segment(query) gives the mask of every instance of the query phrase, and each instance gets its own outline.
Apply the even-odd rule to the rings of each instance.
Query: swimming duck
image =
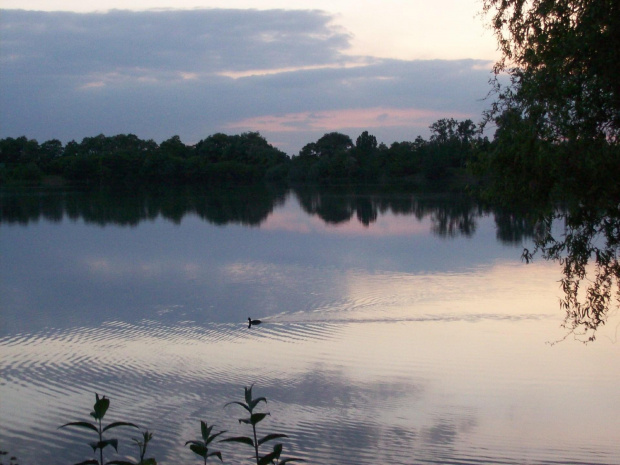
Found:
[[[249,316],[248,319],[248,323],[249,321],[248,328],[251,328],[252,325],[257,325],[262,323],[261,320],[252,320]]]

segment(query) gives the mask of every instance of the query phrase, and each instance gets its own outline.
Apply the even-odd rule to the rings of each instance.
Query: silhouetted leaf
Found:
[[[252,384],[249,388],[247,387],[244,388],[245,394],[245,399],[248,406],[250,406],[252,402],[252,389],[254,384]]]
[[[209,444],[216,438],[222,434],[226,433],[226,431],[221,431],[213,435],[209,436],[209,437],[206,442],[207,446]]]
[[[92,447],[94,452],[98,449],[103,449],[109,445],[112,445],[117,452],[118,448],[118,440],[116,439],[107,439],[109,440],[104,440],[90,443],[91,449]]]
[[[110,461],[106,462],[106,465],[137,465],[133,463],[132,462],[119,460],[113,460],[115,461]]]
[[[279,462],[279,465],[283,465],[289,462],[303,462],[307,461],[305,459],[297,458],[286,458],[288,459],[284,459]]]
[[[267,465],[272,462],[277,458],[275,453],[273,452],[271,453],[259,458],[258,465]]]
[[[267,399],[264,397],[259,397],[261,398],[253,399],[249,405],[251,410],[252,410],[257,406],[260,401],[265,401],[263,402],[267,403]]]
[[[201,431],[202,437],[205,442],[206,442],[213,427],[213,425],[210,427],[206,426],[208,425],[203,421],[201,421]]]
[[[221,442],[236,442],[246,444],[252,447],[254,447],[254,443],[252,439],[248,437],[233,437],[231,438],[226,438],[220,441]]]
[[[204,445],[204,444],[195,443],[190,445],[190,449],[195,453],[200,456],[204,458],[206,458],[208,450]]]
[[[94,411],[90,414],[96,419],[103,419],[108,409],[110,404],[110,400],[103,395],[101,399],[96,392],[96,402],[94,405]]]
[[[102,431],[104,432],[112,428],[118,427],[121,426],[129,426],[137,428],[139,428],[138,426],[132,423],[128,422],[116,422],[112,423],[103,428]]]
[[[254,413],[256,414],[252,414],[251,417],[250,421],[252,425],[256,425],[257,424],[261,421],[267,416],[271,414],[267,413]]]
[[[287,438],[288,436],[284,434],[269,434],[264,437],[258,440],[258,444],[259,446],[266,442],[274,439],[283,438]]]
[[[229,406],[227,405],[235,404],[239,405],[251,413],[251,410],[248,405],[238,401],[233,401],[225,404],[224,407]]]
[[[207,454],[207,457],[216,456],[221,460],[219,461],[223,461],[221,453],[218,451]]]
[[[282,444],[276,444],[273,449],[271,453],[264,456],[259,459],[258,465],[266,465],[278,459],[279,459],[280,456],[282,452]]]
[[[74,464],[75,465],[89,465],[93,464],[95,465],[99,465],[99,463],[98,461],[94,459],[89,459],[91,460],[88,460]]]
[[[71,422],[63,425],[59,427],[59,429],[68,426],[76,426],[93,430],[98,433],[98,429],[94,424],[87,422]]]
[[[189,440],[191,441],[186,441],[185,446],[187,446],[189,444],[194,444],[203,445],[205,444],[201,441]]]

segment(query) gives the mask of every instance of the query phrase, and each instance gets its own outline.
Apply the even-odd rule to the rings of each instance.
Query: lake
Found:
[[[259,433],[286,433],[283,455],[318,464],[620,464],[620,353],[617,311],[588,345],[563,336],[559,264],[537,259],[529,265],[519,259],[523,249],[531,244],[532,228],[509,213],[491,211],[464,197],[340,189],[328,191],[251,188],[222,191],[167,191],[113,195],[97,192],[15,192],[3,194],[0,215],[0,448],[18,457],[20,464],[69,464],[93,458],[90,431],[58,427],[67,422],[89,420],[96,393],[109,397],[112,403],[104,421],[131,421],[155,433],[147,453],[161,464],[202,463],[184,444],[200,438],[200,420],[227,432],[224,436],[249,435],[241,407],[225,403],[243,400],[244,386],[254,385],[254,395],[268,398],[261,410],[272,414],[259,424]],[[140,432],[123,427],[107,432],[120,440],[118,456],[106,448],[106,459],[136,459],[137,448],[130,440]],[[251,463],[251,447],[219,442],[225,463]],[[260,318],[262,324],[248,328],[247,317]]]

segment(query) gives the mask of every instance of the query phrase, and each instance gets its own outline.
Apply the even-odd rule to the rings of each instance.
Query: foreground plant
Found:
[[[208,458],[213,456],[218,457],[223,462],[221,452],[217,451],[209,452],[209,446],[212,441],[220,435],[227,431],[221,431],[215,434],[211,434],[214,425],[208,426],[206,422],[201,421],[201,431],[202,441],[198,441],[192,440],[185,443],[186,447],[188,444],[192,451],[204,459],[204,464],[206,465]]]
[[[241,406],[250,414],[250,418],[245,418],[239,419],[239,423],[243,423],[252,426],[253,437],[242,436],[223,439],[222,442],[233,442],[245,444],[254,448],[255,458],[257,465],[267,465],[270,463],[277,465],[283,465],[288,462],[300,461],[304,459],[294,458],[281,459],[282,444],[276,444],[271,452],[264,455],[259,455],[259,448],[266,442],[281,438],[287,438],[288,436],[284,434],[276,433],[268,434],[260,439],[258,439],[256,425],[267,417],[271,413],[253,412],[261,401],[267,403],[266,397],[261,397],[254,399],[252,395],[253,384],[250,388],[245,387],[245,402],[235,401],[225,404],[225,407],[232,404],[236,404]]]
[[[96,401],[90,414],[95,419],[95,423],[82,421],[66,423],[58,428],[63,428],[69,426],[73,426],[92,430],[96,432],[98,436],[98,441],[91,442],[89,444],[95,454],[99,448],[99,460],[95,459],[87,460],[74,465],[84,465],[91,464],[104,465],[103,456],[103,449],[111,445],[118,453],[118,439],[114,438],[108,439],[104,439],[103,434],[105,431],[121,426],[126,426],[138,428],[138,426],[129,422],[114,422],[105,426],[102,425],[102,421],[110,405],[110,400],[104,396],[100,397],[96,393]],[[106,462],[106,463],[120,465],[130,463],[119,461]]]
[[[139,460],[138,465],[157,465],[156,459],[152,458],[145,459],[146,451],[148,444],[152,438],[153,434],[147,430],[142,433],[142,439],[132,438],[138,447],[139,451]],[[118,465],[122,465],[129,462],[112,461],[107,463],[111,465],[114,464]]]

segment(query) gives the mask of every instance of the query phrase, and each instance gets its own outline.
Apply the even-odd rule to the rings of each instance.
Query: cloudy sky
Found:
[[[217,132],[232,134],[258,130],[268,141],[292,155],[327,132],[340,131],[355,139],[365,129],[385,143],[415,139],[416,135],[428,136],[428,126],[439,118],[478,119],[490,102],[484,100],[488,92],[491,65],[497,54],[494,38],[481,17],[481,0],[312,0],[95,0],[3,0],[0,20],[0,137],[28,136],[41,142],[55,137],[65,142],[99,134],[131,133],[160,142],[176,134],[189,145]]]

